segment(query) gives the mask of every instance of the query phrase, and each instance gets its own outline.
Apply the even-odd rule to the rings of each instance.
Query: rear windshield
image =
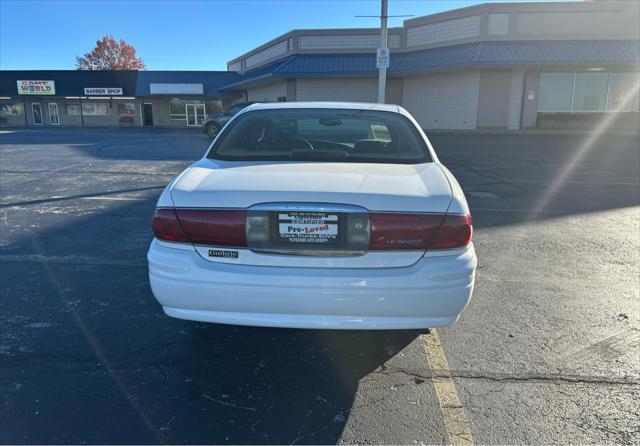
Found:
[[[251,111],[238,116],[220,136],[209,154],[209,158],[238,161],[279,160],[283,161],[296,160],[339,162],[362,162],[412,164],[432,161],[424,141],[413,124],[404,116],[394,113],[364,110],[332,109],[272,109]]]

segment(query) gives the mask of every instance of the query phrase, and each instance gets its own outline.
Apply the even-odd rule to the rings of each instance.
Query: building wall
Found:
[[[83,113],[84,126],[91,127],[131,127],[140,125],[140,119],[139,108],[136,100],[84,100],[83,98],[82,102],[93,102],[110,103],[110,115],[106,116],[90,116],[85,113]],[[119,115],[118,105],[120,102],[125,103],[132,103],[136,104],[135,110],[135,114],[129,118],[125,119]],[[74,118],[78,121],[78,116]]]
[[[432,129],[475,129],[478,107],[479,83],[479,71],[471,72],[456,72],[404,78],[402,89],[402,104],[416,119],[423,128]]]
[[[34,96],[0,101],[4,104],[11,103],[19,103],[26,113],[18,116],[10,116],[0,124],[4,127],[40,126],[45,127],[79,127],[83,126],[90,127],[124,127],[139,126],[141,122],[137,100],[108,100],[71,99],[51,97]],[[69,113],[67,105],[72,105],[80,106],[81,103],[105,103],[109,104],[110,115],[92,116],[85,113],[81,116]],[[136,103],[136,113],[132,116],[120,116],[118,103]],[[40,104],[42,117],[42,125],[36,125],[34,121],[32,104]],[[52,124],[49,109],[49,104],[57,103],[58,113],[58,124]]]
[[[309,79],[297,79],[297,92],[296,96],[298,101],[337,101],[360,102],[377,102],[377,80],[373,78],[333,78],[323,79],[319,78]]]
[[[622,2],[629,4],[624,6],[627,10],[617,11],[573,11],[569,10],[561,11],[529,12],[522,12],[515,14],[513,26],[514,30],[514,37],[518,39],[541,38],[547,40],[555,37],[584,39],[619,38],[621,33],[636,30],[636,37],[638,28],[638,4],[634,2]]]
[[[387,78],[385,94],[385,103],[391,104],[402,105],[403,79],[401,78]]]
[[[365,33],[355,34],[351,33],[347,34],[338,32],[332,35],[326,34],[303,34],[298,37],[298,48],[302,50],[317,49],[341,49],[364,48],[377,48],[380,44],[380,38],[379,33]],[[388,48],[400,48],[401,38],[400,34],[392,34],[388,35]]]
[[[446,20],[438,22],[414,26],[407,29],[407,46],[429,45],[434,43],[468,38],[480,35],[481,15],[474,15],[472,16],[464,17]]]
[[[262,50],[250,56],[245,59],[245,68],[250,68],[272,59],[277,56],[286,53],[288,49],[288,44],[287,40],[283,40]]]
[[[509,107],[508,111],[507,128],[510,129],[519,129],[521,125],[521,120],[522,114],[524,93],[523,91],[525,83],[525,70],[513,70],[511,74]]]
[[[175,96],[169,96],[165,97],[148,97],[140,100],[140,104],[151,104],[153,117],[153,127],[182,128],[190,128],[187,126],[186,113],[184,119],[171,118],[171,100]],[[231,99],[219,102],[214,100],[199,98],[178,98],[186,102],[190,102],[190,99],[194,103],[200,103],[204,102],[205,108],[205,114],[215,114],[230,106],[234,103]]]
[[[511,71],[486,71],[479,74],[479,92],[477,112],[477,127],[489,127],[506,128],[509,114],[509,110],[511,91]]]
[[[523,105],[522,126],[524,128],[531,128],[536,127],[537,121],[538,100],[539,94],[540,74],[536,71],[530,71],[525,74],[525,80]]]
[[[625,1],[551,2],[533,3],[487,3],[405,20],[402,27],[389,29],[389,47],[396,53],[475,42],[500,41],[562,40],[566,41],[585,40],[635,40],[640,34],[640,2],[633,0]],[[311,54],[334,53],[368,53],[379,45],[379,30],[372,28],[354,29],[319,29],[294,30],[260,46],[228,63],[228,71],[242,71],[272,62],[297,53]]]
[[[613,40],[638,39],[640,31],[640,1],[588,1],[571,3],[562,2],[536,3],[487,3],[407,20],[403,23],[406,34],[406,47],[399,48],[402,52],[417,49],[482,41],[577,40]]]
[[[8,116],[0,122],[1,127],[15,127],[34,126],[38,127],[34,123],[31,103],[39,103],[41,106],[43,122],[42,127],[138,127],[143,126],[143,104],[148,103],[152,104],[153,122],[153,127],[188,128],[186,119],[171,119],[170,110],[170,101],[172,97],[153,97],[130,99],[109,99],[99,100],[34,97],[26,98],[21,97],[16,99],[6,99],[0,100],[0,104],[19,104],[21,109],[26,110],[26,115],[22,112],[16,116]],[[85,106],[89,103],[109,103],[110,115],[92,116],[83,111],[83,116],[68,114],[67,104],[79,106],[82,102]],[[233,104],[232,99],[221,101],[204,99],[206,114],[214,114]],[[58,104],[59,125],[51,125],[48,106],[49,102]],[[135,111],[133,115],[121,115],[119,104],[133,103]]]
[[[178,121],[170,119],[170,109],[169,100],[164,98],[145,98],[142,102],[143,104],[151,104],[153,120],[153,126],[160,127],[186,127],[186,120],[180,120]]]
[[[83,122],[81,116],[69,115],[67,112],[67,104],[74,105],[77,107],[80,106],[80,101],[76,99],[77,100],[71,100],[67,99],[63,100],[61,99],[57,102],[58,104],[60,119],[60,126],[75,127],[81,127]],[[47,124],[49,119],[47,118]],[[48,114],[48,108],[47,111]]]
[[[247,89],[247,100],[250,102],[278,102],[279,98],[287,97],[287,82],[278,82],[276,83],[255,87]]]
[[[378,82],[377,78],[370,77],[366,78],[327,78],[329,79],[316,78],[296,79],[296,100],[301,101],[335,101],[364,102],[373,103],[377,102],[378,90]],[[386,83],[385,98],[386,103],[400,105],[402,101],[402,79],[398,78],[388,78]]]

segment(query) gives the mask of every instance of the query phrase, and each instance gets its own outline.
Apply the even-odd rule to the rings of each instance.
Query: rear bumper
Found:
[[[298,328],[353,329],[417,329],[450,325],[454,323],[471,298],[477,261],[472,244],[462,252],[452,256],[426,257],[409,267],[356,269],[350,268],[331,269],[254,266],[214,263],[203,260],[194,249],[177,249],[153,240],[148,253],[150,283],[153,293],[169,316],[191,320],[230,324]]]

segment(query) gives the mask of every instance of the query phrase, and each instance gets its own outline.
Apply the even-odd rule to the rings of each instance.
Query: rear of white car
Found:
[[[397,106],[339,103],[254,104],[235,117],[216,138],[206,156],[171,182],[160,197],[153,221],[154,239],[148,253],[150,282],[154,294],[169,316],[207,322],[280,327],[350,329],[414,329],[449,325],[455,322],[471,297],[477,259],[471,242],[472,224],[464,195],[450,172],[440,164],[425,135],[407,112]]]

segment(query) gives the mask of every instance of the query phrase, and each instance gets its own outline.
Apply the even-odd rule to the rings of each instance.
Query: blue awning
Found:
[[[573,66],[604,65],[640,65],[640,41],[588,41],[554,42],[543,42],[485,42],[430,49],[413,52],[391,54],[389,74],[403,74],[460,68],[474,66],[569,65]],[[247,72],[239,76],[236,82],[225,85],[222,89],[244,88],[250,84],[267,80],[271,77],[338,76],[374,76],[377,72],[374,54],[296,54]]]

